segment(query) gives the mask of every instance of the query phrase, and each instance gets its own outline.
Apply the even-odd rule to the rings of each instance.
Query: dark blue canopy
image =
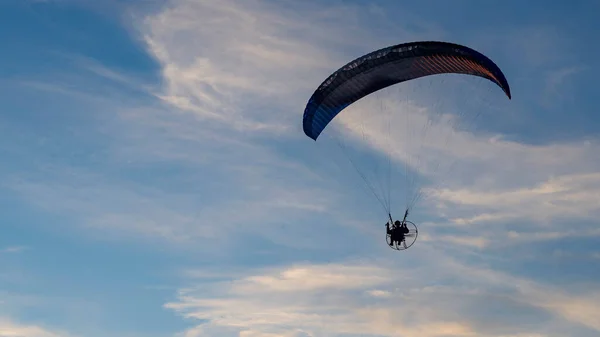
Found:
[[[347,64],[328,77],[313,94],[306,105],[303,118],[303,128],[306,135],[315,140],[334,117],[345,108],[356,101],[376,91],[398,83],[426,76],[445,73],[466,74],[485,78],[497,84],[510,99],[511,95],[509,85],[504,75],[497,65],[483,54],[464,46],[445,42],[425,41],[395,45],[369,53]]]

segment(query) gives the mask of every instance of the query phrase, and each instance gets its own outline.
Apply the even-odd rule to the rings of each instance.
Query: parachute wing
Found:
[[[470,48],[453,43],[429,41],[400,44],[384,48],[365,55],[347,64],[332,74],[321,84],[308,101],[303,116],[303,128],[306,135],[315,141],[327,125],[341,111],[356,101],[376,91],[398,83],[426,76],[445,73],[466,74],[485,78],[497,84],[510,99],[511,95],[509,85],[504,75],[497,65],[484,55]]]

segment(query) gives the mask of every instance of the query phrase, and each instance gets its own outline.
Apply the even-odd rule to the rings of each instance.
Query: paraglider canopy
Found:
[[[424,41],[399,44],[381,49],[362,56],[347,64],[332,74],[318,87],[309,100],[304,111],[303,120],[303,129],[306,135],[315,141],[327,125],[338,113],[354,102],[376,91],[398,83],[426,76],[445,73],[466,74],[485,78],[500,86],[510,100],[511,96],[510,88],[504,75],[497,65],[484,55],[470,48],[452,43],[432,41]]]
[[[434,41],[420,41],[400,44],[377,50],[353,60],[330,75],[313,93],[305,107],[303,117],[303,129],[305,134],[315,141],[331,121],[343,110],[370,94],[402,82],[437,74],[466,74],[489,80],[501,88],[507,97],[511,99],[510,87],[503,73],[496,64],[480,52],[458,44]],[[387,175],[387,182],[379,185],[382,191],[378,193],[376,187],[358,167],[352,159],[348,158],[369,189],[385,210],[388,217],[386,237],[389,247],[398,250],[405,250],[415,242],[418,234],[417,226],[412,222],[407,220],[409,210],[422,195],[422,190],[416,189],[411,193],[414,179],[407,177],[414,173],[410,164],[412,157],[405,153],[405,183],[401,190],[405,191],[406,209],[402,221],[392,219],[391,187],[392,165],[391,154],[395,145],[389,140],[392,134],[389,121],[387,135],[388,141],[378,143],[387,145],[380,148],[386,155],[387,169],[377,171]],[[400,111],[406,115],[407,132],[399,133],[406,137],[407,143],[413,140],[414,132],[409,132],[409,112]],[[423,133],[414,141],[423,141],[425,132],[432,123],[428,116],[427,122],[420,129]],[[378,116],[374,107],[367,112],[371,116]],[[440,165],[432,165],[436,170]],[[363,141],[365,137],[363,128]]]

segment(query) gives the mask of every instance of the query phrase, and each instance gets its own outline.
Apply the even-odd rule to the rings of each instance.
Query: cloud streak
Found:
[[[20,253],[29,249],[29,247],[25,246],[9,246],[2,249],[0,249],[0,253],[14,254],[19,253]]]
[[[338,117],[344,131],[348,132],[354,141],[361,141],[373,149],[391,157],[398,166],[417,171],[413,176],[418,180],[413,188],[420,188],[441,213],[458,225],[490,222],[511,221],[516,219],[541,222],[565,219],[596,219],[600,206],[597,201],[600,194],[599,175],[600,163],[594,154],[597,141],[588,138],[573,142],[535,145],[516,142],[495,134],[470,132],[462,127],[462,123],[475,120],[467,113],[454,113],[450,106],[437,108],[421,104],[417,101],[391,99],[395,93],[391,90],[379,97],[367,98]],[[406,130],[396,130],[390,135],[387,129],[389,123],[395,125],[411,124]],[[378,114],[373,114],[368,106],[385,105]],[[423,177],[431,180],[427,185],[421,181]],[[392,151],[388,144],[395,144]]]
[[[197,287],[183,289],[179,292],[178,301],[169,303],[167,307],[189,318],[210,321],[194,329],[210,328],[222,331],[232,329],[241,335],[252,334],[259,336],[272,334],[296,336],[318,336],[341,335],[350,333],[368,336],[488,336],[517,336],[521,335],[560,336],[551,331],[558,321],[552,322],[554,316],[590,330],[589,336],[600,329],[595,319],[600,307],[592,296],[565,292],[556,288],[487,269],[464,265],[447,258],[441,258],[445,264],[437,263],[427,266],[441,257],[433,254],[407,273],[395,262],[368,264],[349,261],[343,264],[312,265],[306,264],[271,269],[229,281],[203,283]],[[425,275],[440,281],[423,282]],[[485,302],[494,309],[480,311]],[[506,314],[499,316],[492,310],[501,310]],[[520,315],[527,318],[518,319]]]
[[[0,317],[0,336],[3,337],[70,337],[68,336],[74,337],[72,335],[57,331],[48,330],[39,326],[35,325],[23,324],[17,323],[5,317]]]
[[[171,6],[159,14],[145,18],[142,31],[150,51],[162,65],[165,82],[164,93],[160,95],[164,101],[184,110],[193,112],[202,117],[232,126],[239,130],[256,131],[261,130],[280,134],[284,131],[297,131],[289,125],[298,124],[298,117],[307,98],[328,73],[334,70],[348,58],[339,51],[368,47],[379,39],[359,25],[367,15],[361,7],[349,5],[326,5],[308,2],[298,3],[286,2],[284,7],[282,3],[267,1],[251,1],[242,3],[231,1],[198,1],[180,0],[171,2]],[[407,32],[399,31],[400,36],[409,36]]]

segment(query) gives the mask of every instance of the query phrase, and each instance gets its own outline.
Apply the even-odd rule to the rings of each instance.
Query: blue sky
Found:
[[[600,48],[596,41],[598,1],[555,2],[541,1],[345,1],[190,0],[148,1],[5,0],[0,3],[1,78],[0,149],[0,337],[142,336],[219,337],[381,336],[424,337],[468,336],[511,337],[597,336],[600,332],[600,225],[600,170],[596,86]],[[455,76],[421,80],[378,94],[349,108],[316,143],[304,136],[300,125],[305,102],[323,79],[347,61],[377,48],[412,40],[444,40],[468,45],[488,55],[505,71],[514,97],[508,102],[498,88],[483,80]],[[371,173],[383,162],[387,140],[393,141],[393,206],[402,213],[406,163],[425,195],[411,215],[421,233],[414,247],[399,253],[384,246],[384,215],[333,139],[348,145],[359,164]],[[406,138],[406,120],[415,131],[434,119],[423,139]],[[382,117],[390,115],[397,132],[387,138]],[[474,123],[460,131],[451,116],[459,115]],[[394,110],[392,114],[368,114],[380,103]]]

